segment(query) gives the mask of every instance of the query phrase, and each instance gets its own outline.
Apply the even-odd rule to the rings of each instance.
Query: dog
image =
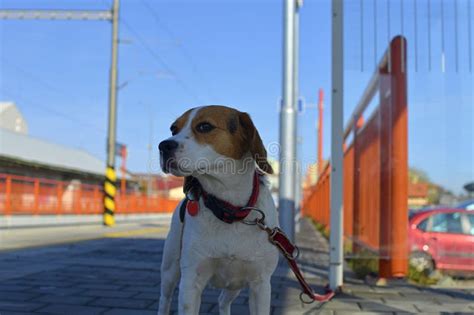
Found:
[[[158,314],[162,315],[169,314],[173,293],[179,281],[178,310],[180,315],[199,314],[202,292],[207,284],[222,290],[218,298],[220,315],[230,315],[231,304],[243,288],[249,287],[249,310],[252,315],[270,314],[271,288],[270,279],[278,263],[278,250],[269,242],[267,234],[255,225],[246,225],[265,215],[265,224],[271,227],[278,227],[278,214],[264,173],[272,174],[273,170],[267,159],[267,154],[259,134],[248,114],[229,107],[213,105],[189,109],[170,125],[172,136],[159,144],[161,166],[164,172],[183,177],[186,197],[177,207],[172,216],[170,230],[164,246],[161,269],[161,287]]]

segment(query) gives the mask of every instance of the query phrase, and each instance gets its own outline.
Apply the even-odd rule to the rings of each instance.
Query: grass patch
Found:
[[[376,277],[378,273],[379,260],[377,254],[373,252],[366,249],[360,248],[355,254],[351,249],[350,255],[353,256],[347,259],[346,260],[349,266],[354,272],[358,278],[363,279],[368,275]]]
[[[423,285],[432,285],[437,283],[439,279],[430,276],[427,270],[420,271],[416,268],[410,265],[409,264],[409,269],[407,278],[411,281],[418,284]]]
[[[315,225],[316,230],[318,230],[323,236],[325,238],[328,240],[329,240],[329,229],[327,228],[322,224],[316,221],[312,220],[314,227]]]

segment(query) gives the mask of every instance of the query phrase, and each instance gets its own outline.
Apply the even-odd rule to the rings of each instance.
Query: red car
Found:
[[[430,271],[437,269],[449,271],[474,272],[474,212],[472,211],[457,209],[433,209],[415,213],[409,218],[410,264],[414,266],[420,271],[424,269]]]

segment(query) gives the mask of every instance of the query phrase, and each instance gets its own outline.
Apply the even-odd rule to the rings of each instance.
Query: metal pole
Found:
[[[330,288],[334,290],[340,287],[343,281],[343,205],[343,101],[343,16],[343,0],[332,0],[332,99],[331,120],[332,124],[331,129],[331,164],[330,201],[331,205],[330,224]]]
[[[117,83],[117,70],[118,48],[118,32],[119,10],[119,0],[114,0],[112,12],[112,38],[111,57],[110,80],[108,119],[107,157],[106,177],[104,185],[104,203],[103,224],[106,226],[111,226],[115,225],[114,213],[115,209],[116,179],[115,164],[116,127]]]
[[[295,65],[295,42],[294,38],[295,32],[295,18],[296,0],[284,0],[284,40],[283,63],[283,100],[280,115],[280,165],[281,167],[279,177],[279,201],[280,225],[287,234],[290,239],[294,241],[295,194],[296,130],[296,119],[297,111],[294,103],[295,95],[294,87]]]
[[[298,134],[298,115],[296,115],[296,125],[295,129],[296,139],[295,162],[295,207],[293,220],[294,224],[294,233],[299,232],[300,228],[299,222],[301,209],[300,205],[302,197],[301,180],[302,176],[301,175],[302,170],[301,167],[301,159],[300,161],[301,154],[300,150],[302,139]],[[299,110],[299,10],[302,4],[300,1],[296,0],[295,14],[294,19],[294,63],[294,75],[293,79],[294,97],[294,105],[298,112]],[[293,238],[294,241],[294,235]]]

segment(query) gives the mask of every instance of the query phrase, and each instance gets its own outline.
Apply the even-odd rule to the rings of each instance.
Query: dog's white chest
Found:
[[[248,282],[258,280],[261,278],[263,265],[256,264],[252,262],[242,260],[232,256],[227,258],[214,259],[213,264],[214,268],[213,275],[210,280],[211,286],[218,288],[224,288],[232,290],[240,289],[246,286]]]
[[[187,217],[184,230],[183,241],[182,266],[193,265],[196,261],[200,261],[197,269],[199,273],[211,275],[210,284],[216,288],[239,289],[245,287],[249,281],[254,281],[274,271],[279,251],[268,241],[268,234],[255,226],[249,226],[239,222],[228,224],[218,220],[208,209],[201,208],[199,215],[195,217]]]

